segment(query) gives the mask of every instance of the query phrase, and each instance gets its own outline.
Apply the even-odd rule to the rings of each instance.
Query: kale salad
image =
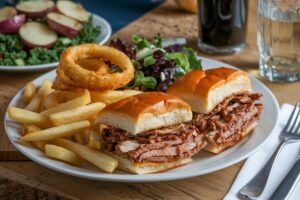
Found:
[[[0,9],[0,66],[16,66],[37,65],[58,62],[60,55],[66,47],[86,43],[94,43],[100,34],[101,32],[101,27],[93,25],[93,16],[88,14],[81,5],[70,1],[63,1],[61,0],[56,2],[48,0],[34,0],[26,1],[22,0],[15,7],[7,6]]]

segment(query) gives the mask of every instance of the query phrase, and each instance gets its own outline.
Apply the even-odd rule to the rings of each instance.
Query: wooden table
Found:
[[[49,170],[30,161],[6,161],[24,159],[24,157],[11,146],[4,142],[6,139],[2,122],[0,124],[1,131],[0,137],[0,176],[25,185],[59,195],[63,197],[77,199],[182,199],[186,200],[191,199],[221,199],[225,195],[234,179],[242,164],[242,162],[222,170],[206,175],[188,179],[176,181],[155,183],[116,183],[87,180],[66,175]],[[172,1],[168,1],[159,7],[145,15],[113,35],[113,37],[119,37],[128,41],[132,34],[139,34],[148,37],[152,37],[159,33],[164,37],[186,37],[190,46],[196,49],[197,27],[197,16],[192,14],[187,14],[177,9]],[[258,75],[258,53],[256,45],[256,1],[250,1],[248,32],[247,40],[248,46],[247,50],[240,54],[227,56],[209,56],[244,69],[261,79]],[[1,72],[0,77],[0,87],[1,117],[3,118],[8,103],[17,91],[27,82],[42,74],[41,73],[27,74],[23,74],[7,73]],[[298,100],[298,94],[300,90],[300,83],[281,84],[271,83],[265,80],[261,80],[270,88],[277,98],[280,104],[285,102],[289,103],[293,103]],[[201,56],[208,56],[203,54],[199,52]]]

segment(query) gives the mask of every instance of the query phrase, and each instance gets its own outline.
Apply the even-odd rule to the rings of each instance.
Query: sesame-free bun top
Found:
[[[177,80],[168,88],[167,93],[168,94],[174,95],[179,97],[191,105],[193,111],[196,112],[206,114],[212,111],[216,105],[222,102],[225,98],[234,94],[243,93],[252,91],[251,86],[251,82],[246,72],[238,70],[223,67],[206,70],[195,70],[189,73]]]
[[[135,135],[139,133],[158,128],[172,125],[189,121],[192,119],[192,113],[190,105],[189,105],[178,97],[160,92],[143,92],[145,93],[138,94],[134,96],[128,97],[117,102],[109,105],[101,111],[97,119],[97,123],[103,124],[124,130],[131,134]]]

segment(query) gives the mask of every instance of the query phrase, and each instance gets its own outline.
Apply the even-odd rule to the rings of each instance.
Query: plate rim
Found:
[[[59,62],[55,62],[53,63],[49,63],[37,65],[10,66],[4,66],[0,65],[0,71],[13,72],[28,72],[43,71],[56,68]],[[103,24],[106,28],[106,30],[107,34],[105,35],[104,36],[103,40],[96,44],[104,44],[108,41],[111,36],[112,32],[112,28],[108,21],[102,17],[94,13],[90,13],[93,17],[94,20],[96,17],[99,22],[100,20],[102,25]],[[100,35],[98,37],[102,35],[100,33]]]
[[[93,176],[85,174],[85,175],[81,172],[60,167],[56,167],[42,162],[40,159],[33,156],[28,152],[23,150],[13,139],[12,135],[7,132],[8,121],[10,120],[8,116],[7,109],[5,115],[4,120],[4,124],[5,132],[10,141],[15,148],[31,160],[42,166],[55,171],[73,176],[78,177],[94,180],[108,181],[115,182],[153,182],[164,181],[179,180],[198,176],[210,173],[226,168],[235,164],[243,160],[256,152],[261,149],[266,142],[270,139],[279,123],[279,113],[280,109],[279,104],[276,98],[270,89],[259,80],[252,75],[248,73],[250,77],[259,83],[261,87],[267,91],[270,96],[274,101],[275,104],[276,120],[271,130],[269,130],[270,134],[267,135],[262,142],[253,149],[241,156],[234,158],[229,162],[212,168],[202,170],[198,173],[194,171],[190,172],[186,171],[183,173],[178,173],[178,171],[174,177],[172,172],[164,175],[163,173],[151,174],[143,175],[142,174],[143,178],[138,178],[142,175],[129,174],[125,174],[120,176],[119,174],[113,174],[99,173],[99,176]],[[225,63],[221,61],[216,60],[199,56],[200,59],[202,59],[219,64],[226,67],[234,68],[245,71],[239,68]],[[9,107],[15,99],[23,91],[24,87],[19,90],[11,100],[7,107]],[[42,77],[50,74],[55,72],[55,69],[40,76],[33,80],[34,81]]]

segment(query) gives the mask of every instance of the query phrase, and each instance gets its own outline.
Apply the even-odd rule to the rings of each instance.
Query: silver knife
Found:
[[[289,172],[283,180],[279,185],[275,191],[270,199],[271,200],[286,200],[288,199],[290,194],[291,194],[300,178],[300,158],[299,156],[296,162],[295,162],[293,166]]]

